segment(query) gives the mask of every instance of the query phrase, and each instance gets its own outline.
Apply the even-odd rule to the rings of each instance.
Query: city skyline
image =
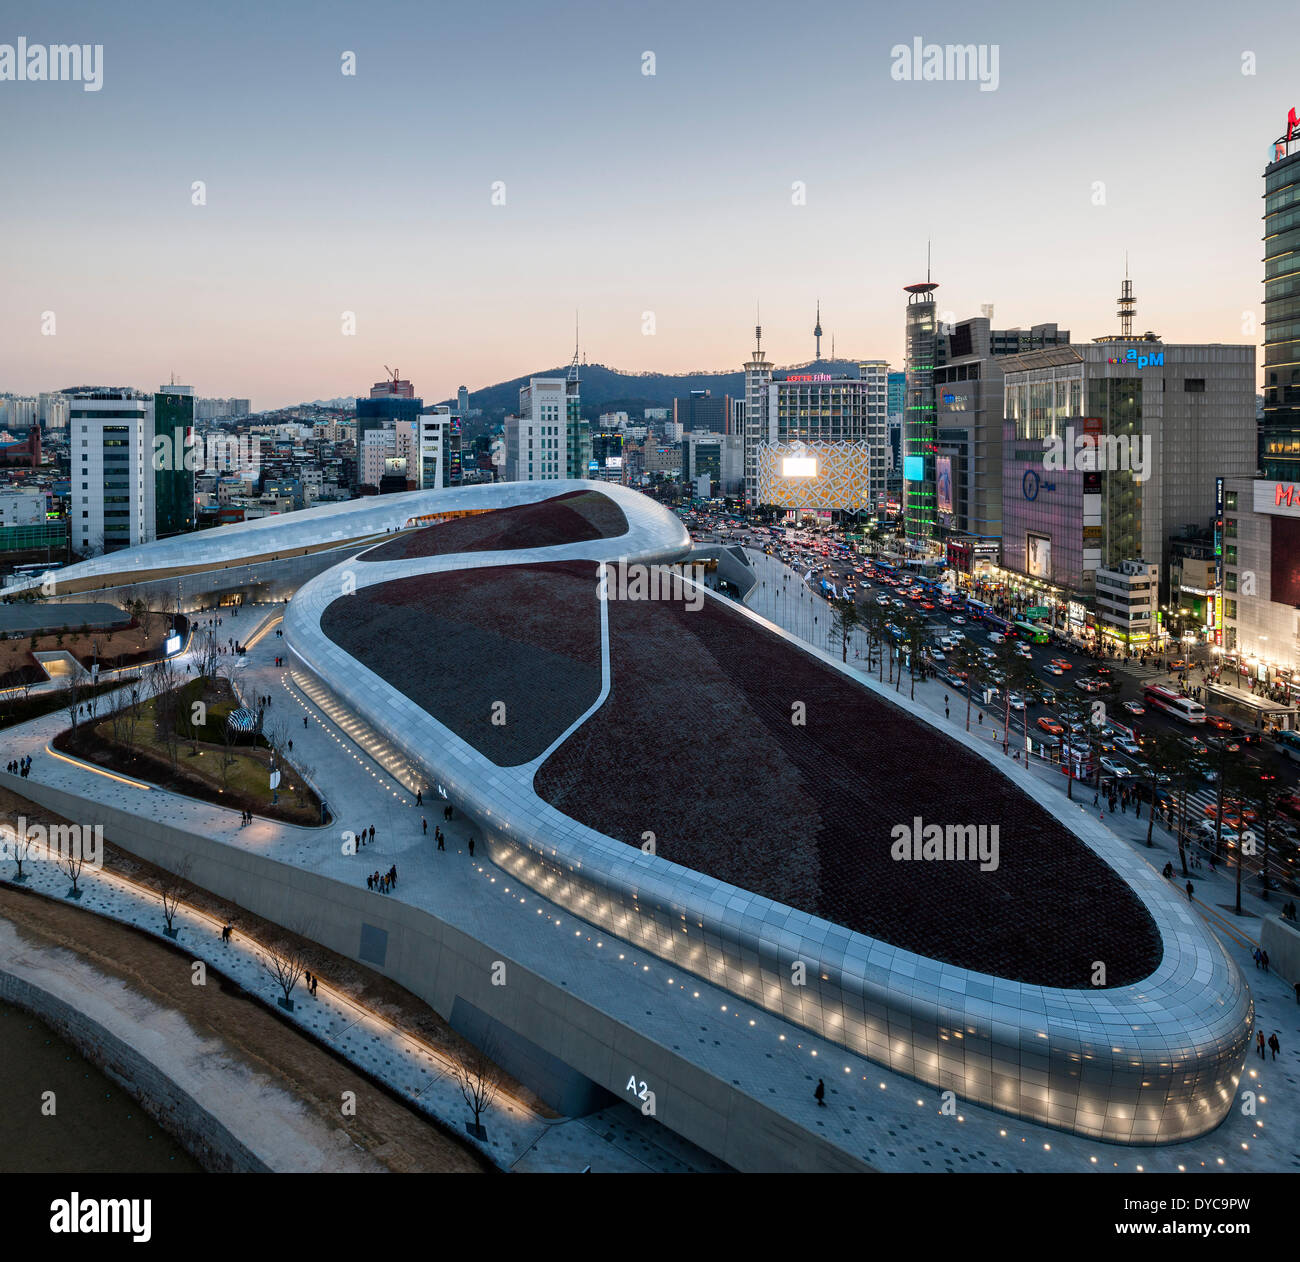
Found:
[[[575,3],[538,14],[511,3],[472,13],[389,4],[366,20],[294,5],[271,15],[240,5],[220,21],[146,5],[122,14],[75,4],[0,34],[0,40],[102,44],[102,84],[0,82],[14,121],[2,149],[15,179],[0,197],[0,224],[11,244],[10,299],[0,317],[0,389],[25,394],[93,381],[146,385],[174,373],[204,395],[250,397],[258,410],[362,392],[393,362],[432,401],[568,362],[576,308],[586,358],[628,372],[738,371],[749,351],[757,302],[767,349],[782,364],[812,359],[816,313],[840,355],[902,361],[904,285],[923,278],[929,240],[940,315],[964,320],[991,302],[998,328],[1055,319],[1082,341],[1118,330],[1115,304],[1127,254],[1137,300],[1136,326],[1177,342],[1260,342],[1260,177],[1293,102],[1285,66],[1268,42],[1281,6],[1226,17],[1206,5],[1156,6],[1142,22],[1166,26],[1159,60],[1114,20],[1017,6],[983,17],[944,3],[921,19],[827,3],[805,11],[806,37],[793,39],[780,5],[749,5],[746,22],[673,4],[634,17]],[[896,51],[917,41],[997,48],[997,84],[898,79]],[[1069,68],[1085,73],[1090,58],[1127,92],[1073,107]],[[483,50],[431,61],[430,47]]]

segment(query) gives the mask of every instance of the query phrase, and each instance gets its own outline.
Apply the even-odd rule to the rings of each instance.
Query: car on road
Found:
[[[1004,642],[1005,638],[1001,633],[995,632],[990,632],[987,636],[988,641],[995,645],[1000,645]]]
[[[962,626],[966,625],[966,619],[958,615],[951,618],[952,624],[956,626]]]
[[[1238,834],[1225,826],[1220,834],[1218,826],[1214,821],[1206,820],[1200,823],[1200,831],[1205,838],[1212,842],[1218,837],[1224,842],[1235,843],[1239,840]]]
[[[1011,709],[1019,711],[1024,710],[1026,705],[1026,700],[1021,693],[1013,691],[1009,694],[1008,703]]]
[[[1102,770],[1118,779],[1126,778],[1132,774],[1129,768],[1125,765],[1112,758],[1103,756],[1100,760]]]
[[[929,655],[933,661],[942,662],[946,661],[946,656],[942,650],[938,648],[932,648]]]
[[[1062,657],[1052,658],[1050,664],[1058,667],[1063,671],[1067,671],[1072,669],[1072,663]]]
[[[1240,751],[1241,747],[1239,743],[1230,738],[1218,737],[1211,737],[1207,738],[1206,743],[1211,749],[1219,750],[1225,748],[1229,752],[1235,753]]]
[[[1126,737],[1118,737],[1116,740],[1116,747],[1127,755],[1133,757],[1139,755],[1141,751],[1141,747],[1133,739]]]
[[[1064,670],[1058,665],[1054,663],[1049,663],[1042,668],[1045,673],[1058,677],[1064,675]]]
[[[1032,660],[1032,652],[1027,644],[1021,643],[1016,643],[1015,650],[1017,655],[1023,658]]]
[[[1076,689],[1087,694],[1091,694],[1102,690],[1103,686],[1099,681],[1087,678],[1081,678],[1074,681],[1074,685]]]
[[[1099,664],[1094,669],[1094,674],[1101,676],[1107,676],[1111,674],[1110,670],[1107,666]]]
[[[1171,671],[1180,671],[1188,668],[1189,663],[1182,659],[1176,659],[1168,663],[1168,669]]]
[[[1039,718],[1036,724],[1038,728],[1047,733],[1054,736],[1060,736],[1064,734],[1065,730],[1064,725],[1052,718],[1045,716]]]
[[[1205,719],[1206,725],[1215,729],[1221,732],[1231,732],[1233,729],[1233,724],[1227,719],[1222,716],[1207,713]]]
[[[1145,708],[1138,701],[1127,701],[1123,703],[1123,708],[1129,713],[1135,715],[1141,715],[1145,714]]]

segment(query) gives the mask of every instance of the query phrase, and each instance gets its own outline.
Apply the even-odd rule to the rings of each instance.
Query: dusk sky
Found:
[[[1262,171],[1300,93],[1288,40],[1294,4],[1000,5],[995,18],[944,0],[920,9],[876,3],[379,3],[364,4],[7,4],[0,42],[103,44],[103,90],[72,83],[0,82],[0,231],[4,244],[0,390],[28,393],[90,382],[156,387],[173,374],[203,395],[250,396],[254,409],[365,391],[391,364],[429,401],[569,361],[577,307],[587,359],[627,371],[737,370],[752,347],[755,304],[761,302],[765,349],[778,365],[809,360],[815,303],[820,296],[826,353],[902,361],[903,285],[923,278],[929,237],[940,308],[964,319],[992,302],[999,328],[1055,319],[1079,341],[1112,331],[1126,249],[1137,298],[1136,327],[1177,341],[1260,342],[1242,313],[1260,317]],[[891,48],[919,36],[927,43],[998,45],[998,84],[894,81]],[[344,52],[356,52],[356,77],[340,73]],[[193,182],[206,182],[206,205],[192,204]],[[806,205],[791,204],[793,182],[806,184]],[[355,312],[356,336],[343,335],[343,312]],[[505,182],[505,205],[492,205],[493,182]],[[55,313],[56,335],[41,334],[45,311]]]

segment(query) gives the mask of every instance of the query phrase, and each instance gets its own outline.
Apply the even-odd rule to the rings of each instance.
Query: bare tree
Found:
[[[502,1086],[505,1075],[490,1054],[493,1049],[490,1041],[484,1048],[471,1044],[467,1053],[452,1064],[452,1073],[467,1104],[474,1114],[474,1121],[472,1125],[467,1124],[467,1130],[481,1140],[486,1140],[486,1131],[480,1121],[482,1113],[491,1106]]]
[[[86,861],[85,855],[79,843],[70,846],[58,856],[58,865],[70,878],[72,886],[67,897],[76,899],[80,897],[81,893],[78,882]]]
[[[32,840],[30,832],[26,831],[20,835],[11,825],[6,825],[0,831],[0,837],[11,849],[11,855],[17,866],[16,882],[23,882],[26,878],[23,871],[23,865],[27,858],[31,848]]]
[[[186,856],[175,873],[165,871],[162,879],[160,891],[162,906],[166,923],[166,936],[174,938],[177,933],[173,924],[173,920],[183,895],[189,892],[191,886],[189,878],[192,867],[192,857]]]
[[[293,1010],[292,992],[308,970],[309,958],[301,939],[306,936],[305,931],[301,933],[296,928],[291,930],[294,935],[293,940],[282,940],[264,951],[261,958],[262,967],[269,973],[283,992],[283,998],[277,1002],[289,1011]]]

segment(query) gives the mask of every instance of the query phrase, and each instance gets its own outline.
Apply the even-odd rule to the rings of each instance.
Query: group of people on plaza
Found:
[[[367,888],[373,891],[388,894],[397,884],[397,871],[395,863],[387,872],[383,873],[376,871],[367,877]]]
[[[18,774],[22,778],[27,778],[29,774],[32,762],[32,756],[28,755],[18,760],[11,760],[7,765],[6,770],[11,774]]]

